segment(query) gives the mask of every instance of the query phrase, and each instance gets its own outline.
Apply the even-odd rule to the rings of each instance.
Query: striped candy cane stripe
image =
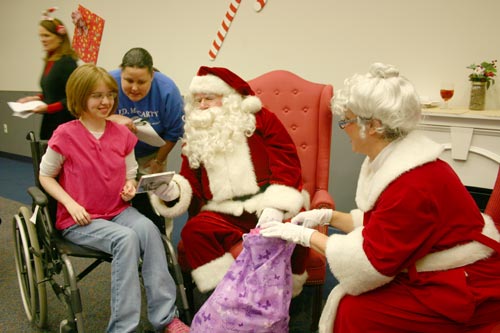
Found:
[[[254,4],[254,10],[258,12],[261,11],[266,4],[267,2],[267,0],[256,0],[256,2]]]
[[[212,43],[212,46],[209,52],[209,56],[211,60],[215,60],[217,54],[221,47],[227,33],[236,13],[241,2],[241,0],[232,0],[223,20],[215,38]]]

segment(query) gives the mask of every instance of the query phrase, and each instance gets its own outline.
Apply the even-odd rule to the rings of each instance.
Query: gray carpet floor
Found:
[[[58,332],[59,322],[66,317],[61,303],[52,290],[48,285],[47,293],[49,313],[47,329],[38,329],[28,322],[22,303],[16,275],[14,255],[14,245],[12,231],[12,219],[20,207],[21,203],[0,197],[0,216],[2,220],[0,227],[0,268],[2,273],[0,277],[0,305],[0,332]],[[109,304],[110,286],[109,282],[110,270],[110,264],[103,263],[80,282],[81,293],[86,323],[89,332],[104,332],[109,318]],[[90,260],[74,258],[72,262],[79,271],[90,262]]]

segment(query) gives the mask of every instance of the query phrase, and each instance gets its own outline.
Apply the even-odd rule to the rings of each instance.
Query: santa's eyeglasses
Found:
[[[198,94],[200,95],[196,95],[193,100],[195,105],[200,105],[203,103],[210,103],[219,99],[222,98],[222,95],[212,94]]]

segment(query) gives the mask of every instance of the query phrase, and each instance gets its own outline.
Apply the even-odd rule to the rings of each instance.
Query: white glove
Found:
[[[277,221],[282,222],[284,214],[282,211],[274,208],[265,208],[262,212],[257,223],[256,227],[260,226],[264,223],[271,221]]]
[[[306,247],[310,247],[310,239],[312,234],[317,230],[308,228],[290,223],[286,223],[271,221],[272,222],[267,222],[262,225],[260,230],[260,234],[265,237],[271,237],[280,238],[284,240],[299,244]]]
[[[329,225],[333,215],[333,210],[329,209],[313,209],[315,210],[305,211],[300,213],[291,219],[291,223],[299,225],[303,225],[304,227],[313,228],[320,225]]]
[[[157,188],[152,191],[155,195],[156,195],[162,200],[167,202],[175,200],[180,197],[180,192],[179,187],[175,181],[171,181],[168,185],[166,184],[162,184]]]

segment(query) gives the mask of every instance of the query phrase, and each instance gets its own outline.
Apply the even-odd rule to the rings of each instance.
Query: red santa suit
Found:
[[[356,200],[359,209],[353,210],[351,214],[357,228],[347,235],[334,235],[329,237],[326,249],[326,257],[332,271],[339,283],[330,294],[320,321],[320,332],[367,332],[472,332],[479,328],[489,333],[494,325],[493,320],[500,318],[500,254],[492,249],[500,251],[498,231],[490,218],[481,214],[474,201],[449,165],[438,159],[443,147],[416,133],[411,133],[405,138],[392,143],[381,152],[372,163],[367,158],[363,163],[357,187]]]
[[[192,268],[192,276],[199,290],[203,292],[213,290],[235,260],[229,250],[242,239],[243,234],[254,228],[262,211],[266,208],[274,208],[284,213],[284,220],[296,215],[303,207],[307,197],[302,192],[301,166],[294,143],[279,119],[269,110],[261,108],[260,101],[251,107],[251,113],[255,120],[255,129],[252,135],[247,138],[244,133],[237,134],[243,137],[233,143],[230,151],[216,153],[209,164],[202,162],[199,168],[192,168],[186,155],[182,155],[181,172],[172,179],[180,186],[180,199],[173,205],[168,205],[154,195],[152,199],[154,205],[162,215],[169,217],[179,216],[188,210],[189,218],[181,233],[184,250],[188,265]],[[308,249],[298,246],[293,259],[293,271],[298,279],[301,287],[307,277],[304,262]],[[210,84],[207,89],[213,89]]]

